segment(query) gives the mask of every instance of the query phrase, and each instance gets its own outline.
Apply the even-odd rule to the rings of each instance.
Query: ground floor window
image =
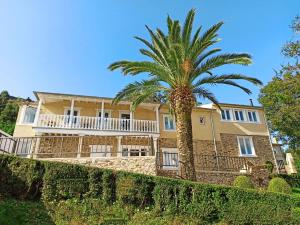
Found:
[[[240,153],[241,156],[255,156],[255,151],[253,143],[252,137],[248,136],[237,136],[238,142]]]
[[[90,145],[91,152],[90,155],[92,157],[111,157],[111,152],[112,146],[108,145]]]
[[[143,146],[139,146],[135,145],[137,146],[122,146],[122,156],[125,157],[130,157],[147,156],[148,154],[148,147]]]
[[[179,165],[178,154],[178,149],[176,148],[162,148],[163,162],[163,169],[177,169]]]

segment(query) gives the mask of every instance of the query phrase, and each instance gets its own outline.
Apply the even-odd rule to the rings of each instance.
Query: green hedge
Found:
[[[287,224],[292,223],[292,209],[294,205],[293,199],[288,195],[250,190],[241,189],[233,187],[205,184],[160,177],[149,176],[138,174],[123,172],[114,172],[110,170],[85,167],[84,166],[53,162],[43,162],[0,155],[0,162],[1,168],[0,175],[1,179],[0,188],[1,193],[15,197],[23,197],[25,191],[27,198],[39,198],[39,192],[45,203],[53,203],[71,199],[77,199],[81,201],[94,198],[99,199],[109,205],[117,203],[127,207],[129,206],[138,209],[149,208],[158,214],[163,216],[174,215],[190,216],[202,222],[212,223],[222,221],[229,224]]]

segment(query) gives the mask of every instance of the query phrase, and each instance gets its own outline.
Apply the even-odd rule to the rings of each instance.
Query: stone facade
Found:
[[[63,162],[68,163],[84,165],[93,167],[104,168],[108,169],[125,171],[150,175],[157,175],[156,171],[155,156],[147,156],[143,157],[123,157],[101,158],[54,158],[43,159],[41,160],[54,161]]]

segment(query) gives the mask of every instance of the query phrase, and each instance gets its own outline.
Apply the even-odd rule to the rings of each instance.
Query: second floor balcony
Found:
[[[77,116],[64,115],[48,114],[40,114],[37,123],[36,127],[41,128],[50,128],[65,129],[88,130],[111,131],[131,132],[146,133],[159,133],[157,121],[153,120],[124,119],[120,118],[105,118],[99,117]]]

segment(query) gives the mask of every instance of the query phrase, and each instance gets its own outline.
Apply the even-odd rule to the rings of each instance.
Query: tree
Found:
[[[257,85],[262,83],[258,79],[239,74],[214,74],[213,70],[221,66],[230,64],[249,65],[252,61],[250,55],[245,53],[237,54],[221,54],[215,55],[222,50],[218,48],[209,48],[221,40],[217,38],[217,32],[224,23],[220,22],[214,25],[200,35],[201,29],[200,26],[192,36],[192,27],[195,14],[195,10],[190,10],[181,29],[179,21],[171,19],[168,15],[167,21],[168,31],[166,35],[160,28],[155,31],[146,26],[151,38],[151,42],[137,36],[136,39],[142,42],[148,49],[140,49],[141,54],[149,58],[149,61],[119,61],[114,63],[109,66],[110,71],[120,68],[124,74],[136,75],[142,73],[149,73],[148,79],[132,83],[128,85],[115,96],[114,103],[117,103],[128,96],[133,96],[133,101],[131,110],[135,110],[138,105],[143,102],[155,93],[160,93],[164,95],[171,110],[175,115],[176,125],[177,143],[183,178],[192,180],[196,180],[194,164],[192,129],[191,114],[196,102],[197,98],[206,98],[217,104],[219,104],[213,93],[212,94],[206,86],[213,85],[224,84],[240,88],[247,93],[252,93],[249,89],[238,84],[236,80],[245,80]]]
[[[294,58],[298,59],[296,58],[300,57],[300,40],[290,40],[283,46],[282,50],[282,54],[287,57]],[[294,20],[292,21],[291,28],[295,34],[299,34],[300,32],[300,16],[296,16]]]
[[[297,67],[293,66],[283,67],[273,78],[266,86],[262,88],[259,97],[259,101],[263,106],[266,112],[266,116],[269,122],[269,126],[272,132],[273,136],[275,136],[286,144],[288,144],[293,148],[300,144],[300,99],[300,66],[298,63]]]
[[[300,31],[300,17],[296,16],[292,23],[291,28],[296,36],[294,36],[294,40],[287,42],[282,49],[282,54],[288,58],[295,59],[294,63],[283,66],[276,73],[272,80],[264,87],[261,90],[259,101],[265,109],[267,119],[273,135],[275,136],[284,143],[288,145],[290,149],[296,150],[298,148],[300,149],[300,107],[300,65],[298,61],[300,54],[300,41],[296,38]]]

